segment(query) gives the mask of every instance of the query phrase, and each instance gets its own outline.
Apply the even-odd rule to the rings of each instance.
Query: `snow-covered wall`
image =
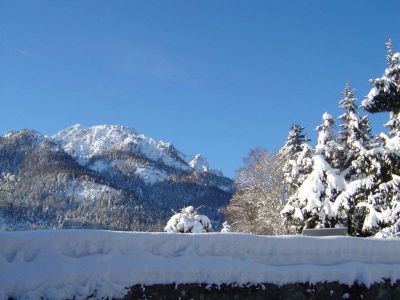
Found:
[[[8,297],[37,299],[42,296],[51,299],[60,299],[70,297],[82,299],[95,292],[97,296],[120,297],[127,293],[127,289],[135,284],[149,285],[163,283],[211,283],[215,284],[230,283],[246,284],[251,283],[271,283],[279,285],[298,282],[331,282],[336,281],[350,285],[356,281],[367,285],[380,281],[384,278],[394,281],[400,279],[400,239],[366,239],[350,237],[272,237],[243,234],[227,234],[219,233],[197,234],[139,233],[86,230],[62,231],[0,232],[0,300]]]

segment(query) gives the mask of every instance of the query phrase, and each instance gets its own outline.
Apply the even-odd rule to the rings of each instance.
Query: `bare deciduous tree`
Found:
[[[280,214],[284,204],[284,192],[282,172],[278,157],[258,148],[250,151],[249,155],[244,160],[244,167],[238,170],[235,181],[236,185],[236,191],[225,211],[226,216],[234,231],[274,235],[287,233],[283,220]]]

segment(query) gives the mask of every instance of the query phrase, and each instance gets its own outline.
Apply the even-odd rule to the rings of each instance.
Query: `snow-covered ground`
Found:
[[[19,298],[37,299],[42,296],[51,299],[71,298],[82,299],[96,291],[96,296],[121,297],[127,292],[126,288],[138,283],[147,285],[161,283],[236,283],[240,284],[253,283],[268,283],[281,284],[303,282],[339,281],[340,283],[351,284],[356,281],[369,285],[385,278],[394,281],[400,278],[400,239],[368,239],[348,237],[327,237],[323,238],[287,236],[273,237],[227,233],[189,234],[116,232],[88,230],[63,230],[65,231],[0,232],[0,300],[11,296]]]

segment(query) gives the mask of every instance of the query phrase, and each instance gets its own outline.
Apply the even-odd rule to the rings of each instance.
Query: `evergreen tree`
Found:
[[[311,172],[304,181],[295,194],[291,196],[281,213],[287,221],[299,231],[304,228],[327,227],[333,227],[338,223],[333,217],[331,206],[336,197],[345,188],[345,179],[340,174],[339,170],[332,167],[330,162],[334,163],[336,144],[332,137],[334,137],[333,130],[334,120],[332,116],[327,113],[323,113],[323,121],[321,125],[317,127],[319,133],[318,138],[318,142],[312,159],[313,163]]]
[[[358,107],[355,102],[354,90],[347,82],[342,93],[343,98],[338,105],[346,111],[338,117],[341,120],[340,131],[337,138],[340,149],[339,153],[341,173],[350,184],[346,184],[346,189],[337,198],[332,206],[332,211],[333,215],[339,223],[347,226],[349,234],[359,235],[362,234],[362,227],[365,216],[364,209],[357,208],[357,205],[365,200],[365,190],[359,185],[363,182],[368,183],[364,179],[366,176],[366,170],[371,168],[370,159],[373,159],[367,151],[371,143],[371,138],[369,120],[367,116],[361,117],[358,113]],[[355,185],[359,187],[354,190]],[[355,195],[353,191],[358,191]]]
[[[289,131],[287,139],[283,146],[279,151],[278,153],[280,157],[287,158],[291,158],[297,153],[301,151],[302,149],[301,145],[310,141],[306,134],[303,133],[304,127],[303,127],[298,124],[294,123],[291,127],[291,130]]]
[[[348,183],[345,190],[338,196],[332,207],[336,217],[348,226],[350,234],[360,236],[370,236],[375,234],[383,228],[393,224],[394,217],[392,208],[398,206],[392,202],[397,198],[396,192],[397,184],[395,181],[397,176],[393,172],[399,165],[399,158],[392,154],[390,150],[383,145],[376,144],[369,150],[362,149],[359,154],[358,158],[352,162],[352,168],[357,170],[357,177],[353,177]],[[392,214],[392,222],[387,217]]]
[[[354,207],[350,226],[354,234],[367,236],[376,234],[380,235],[395,234],[399,228],[397,226],[400,215],[399,194],[399,182],[398,177],[400,166],[400,141],[398,121],[400,105],[399,74],[399,53],[394,53],[391,41],[387,42],[388,53],[387,58],[389,65],[383,76],[377,79],[371,80],[374,86],[362,103],[363,108],[372,113],[387,111],[390,115],[390,119],[387,125],[390,131],[388,135],[380,133],[380,143],[376,143],[369,149],[360,149],[359,158],[352,162],[355,169],[361,170],[357,177],[348,184],[345,191],[336,199],[334,206],[340,219],[344,217],[343,211],[351,212]]]
[[[399,134],[400,128],[400,57],[400,53],[394,53],[392,42],[390,38],[386,44],[387,48],[387,54],[386,58],[388,63],[388,67],[385,70],[383,75],[379,78],[370,80],[374,86],[370,91],[365,100],[363,100],[362,105],[365,110],[372,113],[385,112],[390,112],[390,120],[385,124],[390,130],[390,136],[392,137]]]
[[[340,166],[340,146],[335,139],[337,138],[334,130],[335,120],[333,116],[325,112],[322,117],[322,123],[316,129],[318,132],[318,139],[317,144],[314,151],[323,154],[326,160],[332,167],[339,168]]]
[[[278,152],[278,156],[281,161],[287,195],[292,194],[301,185],[305,178],[305,177],[310,171],[312,163],[311,159],[312,151],[307,143],[311,140],[303,132],[304,128],[295,123],[291,127],[286,142]]]
[[[340,168],[348,181],[349,180],[360,175],[361,171],[354,162],[354,161],[359,159],[360,152],[368,148],[371,141],[371,130],[368,117],[366,116],[361,117],[358,113],[358,107],[355,101],[356,101],[355,94],[349,83],[346,84],[342,92],[343,98],[339,103],[339,107],[346,111],[338,117],[341,121],[339,134],[338,135],[338,143],[340,146]]]
[[[361,104],[368,112],[375,113],[385,111],[390,113],[390,120],[385,124],[389,129],[389,134],[380,133],[380,137],[383,147],[372,149],[375,156],[375,163],[379,176],[371,185],[373,191],[364,203],[358,204],[367,210],[367,214],[363,226],[363,230],[369,234],[377,234],[383,236],[390,234],[394,235],[399,234],[400,230],[399,222],[400,216],[400,183],[398,175],[400,174],[400,53],[394,53],[392,42],[390,38],[386,44],[387,50],[386,58],[388,63],[388,66],[381,77],[370,81],[375,85]]]

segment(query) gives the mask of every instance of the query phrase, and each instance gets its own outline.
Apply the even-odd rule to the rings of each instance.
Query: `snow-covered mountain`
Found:
[[[0,217],[4,228],[9,229],[36,227],[79,227],[123,229],[144,229],[155,230],[162,227],[170,215],[170,209],[178,209],[187,204],[196,206],[205,205],[202,212],[210,216],[217,228],[223,219],[218,209],[226,205],[233,190],[233,182],[219,171],[212,170],[203,155],[186,155],[176,149],[172,144],[147,137],[133,129],[117,125],[101,125],[85,128],[79,125],[75,125],[63,130],[51,137],[47,137],[35,131],[29,130],[8,133],[0,137]]]
[[[220,171],[210,169],[206,158],[200,154],[192,155],[186,155],[177,150],[170,142],[158,141],[139,133],[134,129],[118,125],[100,125],[87,128],[77,124],[61,131],[52,137],[53,140],[60,144],[63,149],[77,160],[80,164],[101,172],[107,167],[102,160],[95,159],[113,152],[125,152],[136,156],[151,162],[158,163],[176,170],[187,172],[208,172],[215,175],[223,176]],[[159,171],[151,167],[145,168],[139,163],[135,169],[136,174],[141,177],[148,183],[154,183],[155,181],[162,180],[168,177],[165,172]]]

